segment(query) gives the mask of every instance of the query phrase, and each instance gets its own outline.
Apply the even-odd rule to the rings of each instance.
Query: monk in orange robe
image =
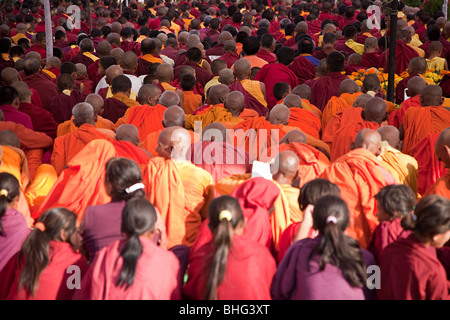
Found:
[[[349,151],[354,140],[359,131],[363,129],[373,129],[375,130],[379,128],[382,122],[386,120],[386,104],[382,98],[375,97],[368,100],[365,107],[361,112],[360,118],[347,122],[343,122],[338,130],[334,132],[331,145],[331,160],[332,162]],[[358,109],[352,108],[353,110]],[[350,109],[346,109],[345,111]]]
[[[143,171],[144,180],[147,186],[147,197],[158,209],[165,223],[168,240],[168,248],[182,244],[190,246],[194,243],[202,221],[207,218],[206,211],[207,205],[212,195],[213,178],[209,173],[186,160],[191,143],[190,134],[182,127],[169,127],[162,131],[159,138],[158,151],[159,156],[151,159]]]
[[[432,134],[442,131],[450,125],[450,109],[445,107],[441,106],[443,101],[442,94],[442,87],[435,85],[428,85],[423,90],[420,98],[422,107],[418,108],[409,108],[406,112],[400,130],[400,136],[403,141],[403,147],[402,152],[411,155],[411,150],[419,141]]]
[[[444,163],[447,172],[442,176],[424,193],[424,197],[431,194],[438,194],[450,199],[450,127],[442,131],[438,138],[436,142],[435,151],[437,158]]]
[[[347,79],[341,82],[339,90],[339,96],[334,96],[330,98],[323,111],[322,122],[322,127],[325,128],[329,121],[333,116],[347,108],[352,107],[354,102],[358,96],[362,94],[356,82],[350,79]]]
[[[203,96],[194,92],[196,81],[195,76],[189,73],[181,75],[180,81],[180,85],[183,92],[183,107],[186,114],[192,114],[196,110],[202,106],[203,100]]]
[[[96,93],[92,93],[86,97],[85,102],[91,104],[95,111],[96,119],[95,125],[96,129],[110,138],[113,139],[115,138],[114,127],[114,123],[109,120],[102,117],[104,101],[102,97]],[[72,115],[71,119],[64,122],[58,125],[57,132],[57,137],[73,132],[77,131],[78,127],[74,123]]]
[[[220,83],[211,86],[208,91],[208,94],[204,105],[191,114],[196,115],[198,115],[207,113],[211,108],[216,107],[224,107],[224,103],[229,92],[231,91],[229,87],[226,85]]]
[[[105,166],[108,160],[118,155],[112,143],[104,139],[97,139],[90,142],[77,154],[67,163],[67,168],[65,168],[59,176],[53,188],[38,207],[32,212],[32,216],[35,220],[44,212],[49,209],[55,207],[64,207],[76,213],[77,215],[77,222],[80,223],[85,211],[88,206],[109,203],[111,200],[106,191],[104,184]]]
[[[183,91],[176,87],[171,85],[173,81],[174,77],[174,72],[173,68],[169,65],[164,63],[158,66],[155,74],[158,81],[158,86],[164,94],[165,91],[172,91],[176,93],[179,97],[180,101],[178,105],[183,108],[184,107],[183,102],[184,102],[184,98]]]
[[[150,154],[145,150],[139,147],[138,129],[134,125],[126,124],[122,124],[117,130],[116,139],[111,141],[114,146],[119,157],[129,158],[135,161],[139,165],[143,165],[147,164],[150,159]]]
[[[118,119],[115,125],[116,128],[123,124],[131,124],[137,127],[139,134],[139,140],[142,141],[152,132],[157,132],[163,129],[162,120],[163,114],[167,107],[157,102],[161,96],[161,89],[155,85],[147,84],[141,87],[138,94],[139,100],[143,105],[133,107],[128,109],[122,118]],[[162,102],[166,105],[174,102],[167,101],[166,104],[164,100],[167,94],[162,98]]]
[[[323,112],[318,108],[310,102],[312,94],[311,88],[307,85],[305,84],[301,84],[299,85],[293,89],[291,93],[294,94],[298,95],[302,100],[302,107],[307,110],[311,111],[317,114],[320,120],[321,120],[323,116]]]
[[[406,111],[407,110],[412,107],[421,107],[420,96],[423,90],[427,84],[423,78],[419,76],[415,76],[408,81],[407,90],[407,95],[411,98],[405,100],[401,103],[401,107],[390,113],[388,120],[388,124],[399,128],[403,121],[403,118]]]
[[[303,104],[302,99],[298,96],[294,94],[290,94],[285,97],[282,103],[287,106],[290,111],[290,115],[288,125],[292,127],[298,127],[301,131],[310,135],[317,139],[320,139],[321,123],[319,118],[316,113],[310,111],[303,108]]]
[[[338,186],[341,192],[341,197],[347,202],[350,212],[350,225],[347,229],[347,234],[357,240],[362,248],[366,248],[368,245],[374,230],[378,223],[376,215],[377,208],[374,196],[378,191],[389,183],[396,183],[392,176],[383,167],[381,163],[376,157],[379,152],[381,140],[379,133],[370,129],[364,129],[356,136],[354,149],[332,163],[330,167],[326,169],[320,177],[328,180]]]
[[[83,147],[91,141],[97,139],[108,139],[108,137],[101,133],[94,127],[95,123],[95,117],[93,107],[89,104],[83,102],[75,106],[73,111],[75,124],[78,128],[78,130],[55,139],[53,152],[51,159],[51,163],[55,168],[58,175],[62,172],[68,162],[79,152],[83,149]]]

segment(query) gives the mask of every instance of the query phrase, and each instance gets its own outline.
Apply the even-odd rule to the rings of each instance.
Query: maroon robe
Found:
[[[343,43],[336,44],[336,50],[339,51],[346,53],[348,56],[355,53],[355,51],[351,48],[346,45],[345,42]]]
[[[165,47],[165,48],[161,50],[161,54],[166,56],[175,61],[176,61],[177,57],[178,49],[177,49],[170,47]]]
[[[289,67],[295,74],[298,78],[299,84],[303,84],[306,80],[314,79],[316,70],[316,68],[313,64],[313,63],[303,56],[299,55],[301,56],[296,57],[294,60],[293,64]],[[293,89],[295,88],[290,88]]]
[[[259,116],[265,116],[267,112],[267,108],[259,102],[257,98],[255,98],[252,94],[247,91],[239,81],[236,81],[231,84],[227,86],[230,88],[230,91],[238,91],[242,93],[244,95],[245,99],[245,107],[249,109],[252,109],[258,112]]]
[[[120,46],[121,48],[124,52],[131,51],[135,53],[139,57],[141,54],[140,44],[139,42],[131,41],[122,41]]]
[[[148,24],[148,27],[152,30],[158,30],[160,29],[161,17],[157,17],[159,18],[151,19],[150,20]]]
[[[207,50],[206,51],[206,56],[222,56],[224,53],[224,44],[220,43],[218,43],[218,44],[211,48]]]
[[[412,78],[419,75],[414,73],[403,79],[397,84],[396,89],[396,93],[395,95],[397,104],[401,104],[404,100],[404,92],[407,87],[408,81]]]
[[[23,102],[19,106],[19,111],[25,113],[30,116],[35,131],[42,132],[54,139],[56,138],[58,123],[54,119],[52,114],[48,111],[31,103]]]
[[[326,54],[324,50],[316,50],[313,52],[313,56],[317,59],[319,60],[326,59],[328,55]]]
[[[407,70],[410,61],[415,57],[420,57],[416,50],[404,43],[403,41],[398,40],[396,41],[395,58],[395,73],[398,75],[402,74],[403,71]],[[378,64],[380,68],[383,68],[385,73],[388,73],[389,69],[389,59],[385,57],[389,55],[389,49],[388,49],[380,55],[380,59]]]
[[[38,108],[43,108],[43,105],[40,97],[38,92],[34,89],[33,88],[29,88],[32,93],[31,98],[31,103],[35,106],[40,107]]]
[[[362,56],[362,66],[366,67],[364,68],[369,68],[373,67],[378,68],[378,64],[380,56],[378,53],[364,53]]]
[[[227,65],[227,68],[231,68],[238,59],[239,61],[239,57],[236,53],[228,52],[219,57],[218,59],[225,61]]]
[[[42,59],[46,59],[46,49],[43,48],[38,45],[35,44],[25,51],[24,55],[26,56],[28,52],[34,51],[40,54]]]
[[[332,96],[339,96],[339,91],[340,85],[343,80],[348,79],[348,77],[340,72],[330,72],[327,76],[323,76],[315,80],[309,81],[308,84],[311,88],[312,94],[310,102],[322,111],[323,111],[327,103]]]
[[[59,124],[71,119],[72,115],[72,109],[77,103],[84,102],[86,97],[84,94],[77,90],[72,90],[70,97],[64,93],[60,93],[53,97],[49,102],[48,109],[53,116],[55,121]]]
[[[274,63],[278,60],[275,59],[277,59],[275,54],[266,50],[262,49],[260,49],[256,55],[258,57],[268,62],[269,63]]]
[[[123,117],[128,108],[128,105],[117,99],[111,97],[104,100],[104,112],[102,113],[102,117],[107,119],[113,122],[114,123],[116,123],[119,118]]]
[[[204,96],[204,90],[202,86],[197,82],[195,84],[194,91],[193,89],[194,94],[198,94],[199,95]],[[180,83],[180,79],[178,78],[171,83],[172,86],[177,88],[181,90],[182,90]],[[160,86],[161,87],[164,92],[165,90],[165,89]]]
[[[87,69],[94,61],[90,58],[82,54],[84,53],[80,52],[74,57],[73,57],[71,61],[76,64],[77,63],[81,63],[85,65]],[[92,54],[96,55],[95,53]]]
[[[87,72],[89,79],[93,81],[95,86],[96,85],[97,85],[101,78],[100,74],[98,73],[99,65],[99,60],[98,60],[94,62],[87,67]]]
[[[178,78],[179,76],[179,71],[182,66],[186,65],[194,67],[197,83],[198,81],[203,88],[211,79],[212,75],[203,68],[196,63],[190,61],[186,61],[181,65],[175,68],[174,69],[174,78]]]
[[[280,63],[265,64],[258,72],[254,80],[260,81],[264,83],[267,89],[266,94],[266,99],[269,109],[270,109],[277,104],[278,100],[274,97],[272,87],[277,83],[282,82],[286,82],[293,88],[300,84],[297,76],[291,69],[284,65]]]
[[[42,104],[44,108],[48,109],[48,105],[50,101],[54,96],[58,95],[57,87],[55,83],[45,78],[40,74],[34,74],[22,77],[22,80],[27,84],[29,88],[35,89],[39,94]]]

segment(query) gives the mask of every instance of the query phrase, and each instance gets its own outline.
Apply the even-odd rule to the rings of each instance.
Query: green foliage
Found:
[[[403,2],[404,2],[406,6],[413,7],[419,7],[423,5],[423,1],[421,0],[403,0]]]

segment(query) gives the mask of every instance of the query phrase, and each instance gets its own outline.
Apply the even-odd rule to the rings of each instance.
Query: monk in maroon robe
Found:
[[[396,41],[395,58],[395,73],[398,75],[402,74],[403,71],[407,70],[409,64],[411,60],[415,57],[419,57],[418,52],[413,48],[405,43],[402,39],[404,32],[397,32],[397,39],[401,39]],[[383,68],[386,73],[389,71],[389,49],[388,49],[380,55],[380,59],[378,65],[379,67]]]
[[[298,78],[299,84],[303,84],[305,81],[309,80],[314,79],[316,72],[316,67],[307,59],[303,56],[300,55],[294,59],[293,63],[290,67],[291,70],[295,73]]]
[[[186,53],[186,58],[188,59],[184,63],[179,66],[174,68],[174,78],[178,78],[181,66],[186,65],[192,66],[194,68],[197,82],[198,82],[204,87],[208,81],[212,79],[212,74],[204,69],[199,64],[202,60],[202,53],[200,49],[195,47],[189,49]]]

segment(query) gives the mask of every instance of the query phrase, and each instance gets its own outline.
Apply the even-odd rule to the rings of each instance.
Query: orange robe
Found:
[[[426,137],[417,143],[411,150],[412,156],[417,160],[418,166],[418,193],[422,195],[436,182],[438,178],[444,175],[446,171],[444,164],[439,160],[435,154],[435,145],[440,133],[436,133]]]
[[[162,128],[161,130],[153,132],[147,135],[147,137],[139,143],[139,147],[142,148],[150,153],[152,157],[157,157],[159,153],[155,152],[158,145],[159,134],[164,130]],[[200,135],[194,131],[188,130],[191,136],[191,141],[192,143],[196,142],[200,140]]]
[[[335,96],[331,97],[331,98],[326,105],[323,111],[322,120],[322,127],[325,128],[332,117],[347,108],[352,107],[354,102],[363,92],[357,92],[352,94],[346,93],[341,94],[339,97]]]
[[[110,197],[107,193],[104,185],[105,167],[108,160],[118,155],[112,143],[104,139],[97,139],[89,143],[76,155],[67,163],[67,168],[62,171],[50,192],[32,214],[32,217],[36,219],[41,216],[43,212],[54,207],[64,207],[76,213],[77,215],[77,222],[80,223],[87,207],[93,205],[105,204],[111,201]]]
[[[120,92],[113,95],[112,98],[116,99],[122,102],[128,106],[129,108],[141,105],[134,99],[132,99],[124,94]]]
[[[220,122],[224,124],[228,129],[232,128],[235,124],[242,122],[242,119],[250,119],[259,115],[255,110],[244,109],[241,113],[238,118],[232,116],[225,108],[218,105],[216,105],[204,113],[193,115],[186,115],[186,129],[190,130],[194,130],[195,122],[202,122],[202,129],[214,122]]]
[[[441,177],[424,193],[423,197],[424,197],[431,194],[437,194],[445,197],[450,200],[450,169],[448,169],[446,173],[446,174]]]
[[[114,123],[109,120],[104,118],[100,116],[97,116],[97,120],[95,126],[101,132],[108,136],[108,137],[113,139],[115,138],[114,127]],[[57,137],[73,132],[77,131],[78,127],[73,123],[73,115],[72,118],[58,125],[57,132]]]
[[[39,206],[50,191],[52,189],[58,178],[58,176],[53,166],[49,164],[42,164],[38,169],[35,177],[28,187],[25,192],[25,197],[29,206],[31,211],[32,211]]]
[[[202,106],[202,96],[198,94],[196,94],[192,91],[183,91],[184,100],[183,107],[185,114],[191,114],[196,110]]]
[[[56,138],[54,143],[54,147],[51,159],[51,163],[55,168],[58,175],[62,172],[66,164],[78,153],[91,141],[97,139],[108,139],[108,137],[101,133],[93,126],[89,124],[84,124],[79,127],[77,131],[70,133],[60,137]]]
[[[294,107],[295,108],[290,108],[289,126],[296,127],[301,130],[301,131],[310,135],[317,139],[320,139],[321,122],[318,116],[313,112],[302,108],[298,108]]]
[[[366,248],[370,241],[372,234],[378,223],[376,215],[377,208],[374,196],[387,184],[382,174],[378,169],[381,164],[379,160],[369,151],[365,149],[356,149],[349,152],[331,164],[331,166],[324,171],[320,177],[338,185],[340,189],[341,197],[347,202],[350,212],[350,225],[347,230],[347,234],[357,240],[362,248]]]
[[[142,165],[147,164],[150,159],[150,157],[147,152],[143,149],[135,145],[128,141],[121,141],[113,140],[111,141],[117,153],[117,156],[120,157],[128,158],[135,161],[138,165]]]
[[[322,140],[330,146],[331,146],[334,137],[336,133],[341,127],[343,125],[350,123],[356,123],[363,122],[364,120],[361,115],[363,108],[357,107],[359,108],[355,108],[347,108],[333,116],[328,123],[326,127],[323,127],[322,134]]]
[[[148,165],[143,168],[143,177],[146,184],[147,199],[158,208],[165,223],[168,240],[168,248],[178,245],[183,244],[190,246],[194,243],[202,221],[206,219],[206,215],[202,211],[212,192],[213,179],[209,173],[187,161],[174,161],[171,159],[165,159],[161,157],[151,158]]]
[[[426,137],[435,133],[441,132],[450,125],[450,110],[440,106],[429,106],[431,107],[410,108],[406,111],[403,119],[404,139],[402,152],[408,154],[412,155],[412,149],[416,144]]]
[[[125,115],[116,122],[115,127],[116,131],[121,124],[130,124],[134,125],[138,129],[139,137],[140,141],[144,140],[150,133],[158,131],[164,129],[162,122],[164,113],[167,108],[159,104],[154,106],[142,105],[130,108],[126,111]]]
[[[421,107],[420,99],[420,95],[416,95],[416,96],[410,98],[406,100],[401,103],[401,107],[392,112],[389,116],[388,120],[388,124],[397,127],[395,128],[400,128],[401,123],[402,125],[404,115],[407,110],[411,107]]]
[[[302,108],[306,110],[312,111],[312,112],[316,113],[320,120],[321,120],[323,116],[323,112],[309,101],[310,100],[304,99],[302,99]]]

